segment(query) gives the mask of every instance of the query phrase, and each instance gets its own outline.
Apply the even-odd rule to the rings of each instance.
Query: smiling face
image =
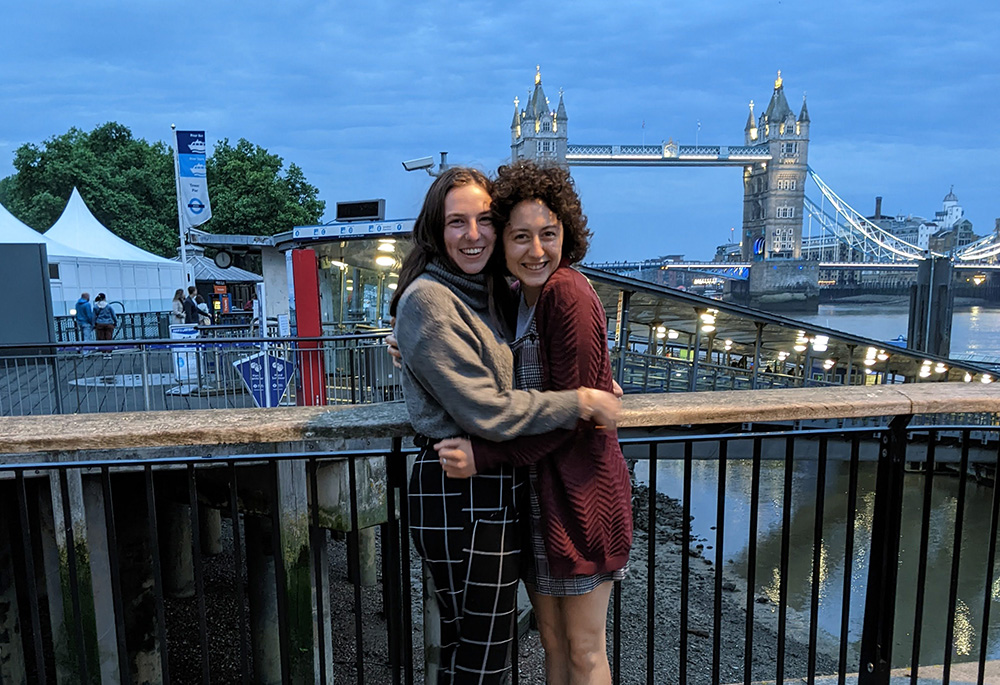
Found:
[[[495,244],[495,232],[490,211],[491,196],[479,185],[469,184],[450,189],[445,198],[444,208],[445,216],[444,241],[447,254],[458,268],[466,274],[478,274],[487,266]]]
[[[534,305],[543,286],[558,267],[562,257],[564,229],[561,222],[553,211],[539,199],[522,201],[513,208],[503,236],[503,242],[507,268],[519,281],[527,304]]]

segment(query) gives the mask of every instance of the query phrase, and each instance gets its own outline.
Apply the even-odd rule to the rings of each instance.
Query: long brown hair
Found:
[[[434,181],[426,194],[422,208],[415,222],[411,240],[412,246],[402,265],[398,279],[398,285],[390,303],[390,315],[395,316],[399,300],[407,288],[424,270],[434,257],[449,261],[457,272],[457,267],[448,255],[444,243],[445,209],[445,198],[452,189],[469,185],[478,185],[491,195],[494,186],[482,171],[465,167],[451,167],[440,174]],[[486,268],[491,295],[495,287],[494,280],[502,278],[497,268],[498,262],[492,256]],[[494,246],[494,255],[502,251],[498,244]],[[491,310],[493,305],[491,296]]]

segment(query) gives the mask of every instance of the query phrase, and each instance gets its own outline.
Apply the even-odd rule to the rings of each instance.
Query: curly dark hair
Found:
[[[580,199],[576,191],[574,182],[567,170],[554,164],[540,164],[527,160],[519,160],[507,165],[501,166],[494,182],[492,197],[492,208],[498,228],[507,226],[513,208],[524,200],[540,200],[558,217],[564,229],[562,257],[573,263],[579,262],[585,257],[592,233],[587,229],[587,218],[583,213]]]

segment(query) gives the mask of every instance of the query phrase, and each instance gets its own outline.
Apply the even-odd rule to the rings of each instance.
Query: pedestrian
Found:
[[[172,309],[170,315],[170,324],[181,324],[185,323],[184,292],[182,289],[177,289],[172,300]]]
[[[76,324],[80,332],[80,339],[83,341],[90,341],[94,340],[94,331],[95,321],[89,293],[83,292],[76,303],[75,310],[75,318]]]
[[[195,286],[188,286],[187,290],[188,294],[183,303],[184,317],[184,324],[198,324],[199,319],[199,315],[195,298],[197,294],[197,290]]]
[[[476,438],[443,440],[438,454],[447,459],[446,474],[458,477],[506,464],[528,467],[529,541],[525,546],[524,576],[545,651],[546,683],[611,683],[606,637],[606,620],[613,581],[624,579],[632,540],[631,478],[614,430],[580,422],[576,427],[499,443]],[[613,390],[604,306],[584,276],[570,266],[584,258],[591,234],[569,171],[554,165],[540,165],[527,161],[500,167],[494,186],[493,209],[501,232],[507,269],[517,281],[520,300],[515,313],[515,387],[524,390],[562,390],[585,386]]]
[[[198,325],[202,326],[209,326],[213,323],[211,314],[209,308],[202,295],[198,294],[195,299],[196,305],[199,315]]]
[[[453,166],[437,177],[428,192],[413,231],[413,246],[402,267],[389,312],[396,317],[396,336],[403,359],[402,383],[408,412],[422,448],[411,473],[408,496],[410,527],[415,547],[431,574],[440,617],[439,683],[502,683],[508,674],[516,604],[520,550],[516,502],[522,490],[512,467],[503,464],[466,479],[447,479],[433,444],[441,439],[472,433],[494,441],[575,426],[580,419],[614,422],[620,402],[611,394],[585,387],[551,393],[512,390],[513,374],[511,349],[503,342],[506,332],[493,297],[502,299],[507,289],[498,260],[493,258],[496,235],[492,225],[490,182],[480,171]]]
[[[112,340],[114,331],[117,324],[117,316],[112,306],[108,302],[104,293],[99,293],[95,299],[94,308],[94,312],[97,340]]]

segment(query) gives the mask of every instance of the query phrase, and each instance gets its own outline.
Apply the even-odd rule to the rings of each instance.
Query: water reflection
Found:
[[[849,463],[831,458],[847,452],[847,446],[831,443],[825,483],[819,581],[818,626],[835,645],[839,641],[846,558],[849,554],[849,660],[856,671],[862,624],[874,499],[875,463],[862,461],[858,476],[858,496],[853,549],[847,550]],[[725,523],[722,549],[716,549],[717,462],[697,459],[692,466],[692,534],[705,539],[705,557],[718,561],[746,587],[752,464],[747,460],[731,458],[734,453],[746,457],[731,445],[725,490]],[[992,603],[1000,601],[1000,577],[985,580],[993,489],[970,480],[967,485],[958,579],[958,600],[953,625],[952,656],[954,660],[979,659],[984,597],[989,591]],[[957,512],[958,477],[938,474],[933,482],[920,653],[921,664],[942,664],[944,657],[955,523]],[[787,584],[788,606],[808,620],[810,608],[818,462],[798,460],[793,467]],[[924,477],[918,474],[906,474],[904,486],[893,666],[906,666],[910,662],[917,590]],[[761,470],[757,547],[756,592],[777,603],[780,587],[784,463],[780,461],[764,461]],[[678,499],[682,495],[683,462],[662,460],[658,466],[659,491]],[[987,658],[1000,658],[1000,606],[991,608]],[[636,476],[645,481],[647,463],[637,463]],[[796,454],[816,448],[814,444],[798,442]],[[763,448],[784,452],[783,442],[774,441]],[[698,447],[709,457],[715,446]]]
[[[806,322],[878,340],[891,340],[900,335],[906,335],[908,328],[908,304],[890,304],[874,306],[869,304],[835,304],[820,306],[815,315],[798,315],[794,317]],[[957,357],[971,352],[976,358],[985,359],[1000,355],[1000,309],[986,308],[976,306],[956,307],[953,315],[950,356]]]

